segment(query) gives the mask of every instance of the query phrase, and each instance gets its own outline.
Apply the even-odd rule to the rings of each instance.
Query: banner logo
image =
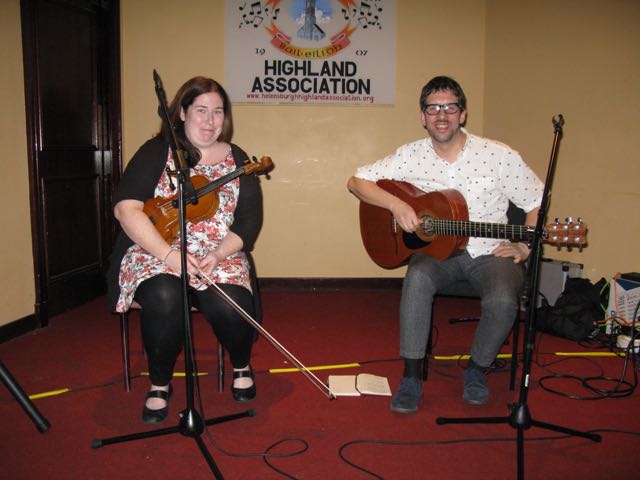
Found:
[[[378,1],[374,0],[357,2],[353,0],[299,0],[290,2],[289,8],[283,11],[282,0],[265,0],[267,1],[244,2],[237,7],[241,15],[240,28],[263,28],[270,38],[271,45],[284,54],[298,59],[320,59],[330,57],[346,49],[351,43],[350,36],[360,28],[365,29],[373,28],[382,29],[381,17],[382,11]],[[328,33],[329,28],[334,28],[334,34]]]
[[[225,86],[233,102],[258,103],[299,103],[359,105],[393,104],[395,96],[396,14],[396,0],[226,0],[225,61]]]

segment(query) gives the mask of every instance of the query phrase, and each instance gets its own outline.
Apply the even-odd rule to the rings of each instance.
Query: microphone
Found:
[[[155,69],[153,71],[153,75],[155,86],[156,93],[159,101],[159,105],[157,110],[158,116],[164,120],[169,118],[167,108],[167,104],[166,95],[163,86],[162,81],[159,75]]]

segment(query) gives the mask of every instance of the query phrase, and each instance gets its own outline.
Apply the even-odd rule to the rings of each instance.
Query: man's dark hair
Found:
[[[457,97],[461,110],[466,110],[466,97],[462,88],[454,79],[446,76],[438,76],[433,78],[423,87],[420,98],[420,108],[423,112],[426,108],[427,102],[427,98],[431,93],[441,91],[450,91]]]

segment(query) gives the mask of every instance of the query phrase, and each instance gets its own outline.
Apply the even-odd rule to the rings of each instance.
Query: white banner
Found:
[[[261,0],[226,0],[225,60],[225,87],[233,103],[326,104],[361,105],[391,104],[395,102],[396,38],[396,0]]]

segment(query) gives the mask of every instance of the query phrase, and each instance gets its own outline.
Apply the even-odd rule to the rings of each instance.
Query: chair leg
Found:
[[[223,393],[224,389],[224,377],[225,373],[224,356],[224,348],[221,343],[218,343],[217,351],[218,361],[218,391]]]
[[[428,376],[429,362],[429,358],[432,352],[432,337],[433,319],[429,329],[428,335],[427,344],[423,361],[422,368],[422,380],[427,382]]]
[[[478,317],[457,317],[455,318],[449,318],[448,323],[451,324],[464,323],[473,322],[477,322],[481,319]]]
[[[130,366],[129,349],[129,336],[128,313],[126,312],[120,314],[121,340],[123,368],[123,381],[125,392],[129,392],[131,389]]]
[[[128,312],[120,313],[121,342],[123,369],[123,381],[125,392],[129,392],[131,388],[130,361]],[[218,377],[218,388],[219,392],[224,392],[224,377],[225,373],[224,354],[224,348],[221,343],[218,343],[217,351],[218,363],[218,369],[217,373]]]
[[[513,391],[515,389],[515,385],[518,363],[518,344],[519,340],[520,320],[520,316],[519,311],[516,317],[515,322],[512,330],[512,354],[511,358],[510,379],[509,389]]]

